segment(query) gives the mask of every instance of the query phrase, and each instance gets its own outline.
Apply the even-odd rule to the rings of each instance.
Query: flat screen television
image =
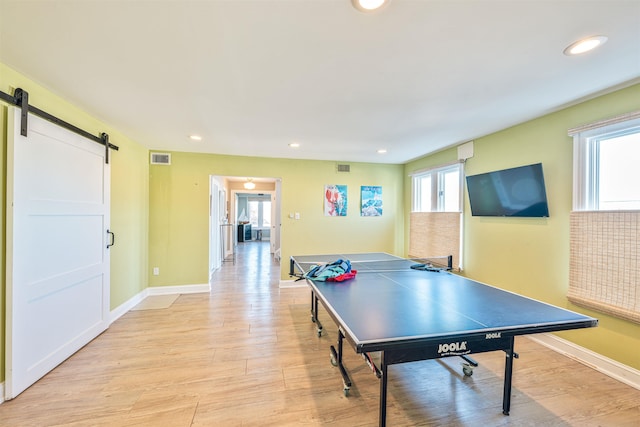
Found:
[[[466,177],[467,186],[470,202],[472,216],[527,217],[548,217],[549,215],[542,164],[538,163],[519,167],[490,172]]]

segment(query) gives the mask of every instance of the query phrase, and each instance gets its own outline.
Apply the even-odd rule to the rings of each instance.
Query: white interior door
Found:
[[[107,328],[109,319],[109,257],[108,245],[110,169],[105,162],[105,147],[30,114],[28,137],[20,136],[20,110],[12,107],[9,112],[7,171],[7,270],[6,371],[5,398],[12,399]]]

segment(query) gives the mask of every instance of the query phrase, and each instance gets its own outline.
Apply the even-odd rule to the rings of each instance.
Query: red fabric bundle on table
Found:
[[[328,278],[327,277],[327,281],[338,282],[340,282],[348,280],[355,278],[356,274],[357,274],[357,270],[351,270],[351,271],[334,277]]]

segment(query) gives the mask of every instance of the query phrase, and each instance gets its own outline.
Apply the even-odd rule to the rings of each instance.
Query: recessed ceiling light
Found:
[[[388,0],[351,0],[353,5],[357,10],[365,12],[374,10],[378,9],[388,2]]]
[[[383,154],[387,153],[387,150],[385,149],[378,149],[377,152],[379,154]]]
[[[293,148],[297,148],[301,146],[299,145],[301,144],[297,143],[293,142],[295,143],[291,143],[290,142],[289,147]]]
[[[190,139],[196,141],[200,141],[202,140],[202,136],[193,134],[189,136]]]
[[[605,43],[609,39],[605,36],[598,35],[583,39],[573,43],[564,49],[563,53],[569,56],[578,55],[589,51]]]

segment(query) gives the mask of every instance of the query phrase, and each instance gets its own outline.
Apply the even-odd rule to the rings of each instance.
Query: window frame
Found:
[[[411,174],[412,182],[411,193],[412,199],[411,212],[456,212],[463,213],[464,179],[464,163],[460,161],[455,162],[415,171]],[[457,210],[449,211],[445,210],[445,180],[444,178],[446,174],[457,170],[458,174],[458,206]],[[422,179],[428,176],[431,177],[431,210],[423,210],[417,208],[422,206]]]
[[[571,129],[567,132],[573,139],[573,211],[600,211],[599,204],[599,153],[601,140],[632,134],[640,133],[640,110],[605,120]]]

